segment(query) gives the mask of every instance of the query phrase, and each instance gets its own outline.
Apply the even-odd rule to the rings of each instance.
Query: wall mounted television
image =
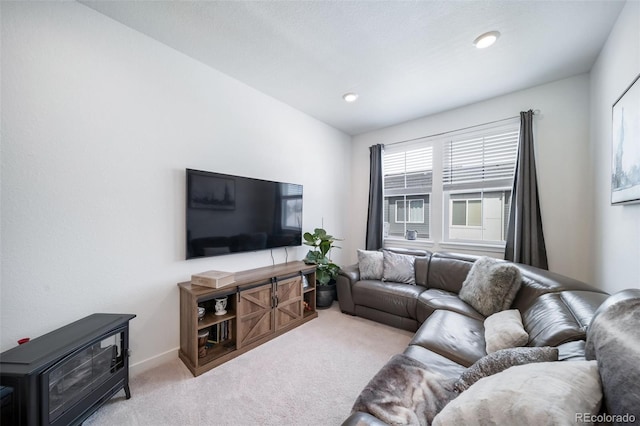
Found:
[[[186,169],[186,255],[187,259],[302,245],[302,225],[303,185],[271,181],[198,170]]]

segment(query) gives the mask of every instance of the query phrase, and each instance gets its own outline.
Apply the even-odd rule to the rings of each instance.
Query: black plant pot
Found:
[[[336,288],[335,281],[330,283],[327,285],[320,285],[316,287],[316,309],[324,309],[329,308],[332,304],[336,297]]]

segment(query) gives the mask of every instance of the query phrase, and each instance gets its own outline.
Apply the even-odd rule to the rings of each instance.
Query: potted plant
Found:
[[[330,306],[335,298],[336,293],[335,284],[335,278],[337,277],[340,267],[331,261],[329,255],[332,248],[340,248],[333,243],[340,240],[330,235],[323,228],[316,228],[313,233],[307,232],[303,234],[304,244],[313,247],[307,254],[304,260],[305,263],[316,265],[316,308],[326,308]]]

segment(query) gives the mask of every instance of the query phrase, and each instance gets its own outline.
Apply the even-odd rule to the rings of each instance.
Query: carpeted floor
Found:
[[[132,378],[130,383],[132,398],[126,401],[123,390],[85,422],[85,426],[116,425],[303,425],[340,425],[349,414],[356,397],[381,366],[385,364],[391,356],[404,350],[414,333],[411,333],[341,313],[336,301],[330,309],[319,311],[319,317],[196,378],[188,370],[178,358]]]

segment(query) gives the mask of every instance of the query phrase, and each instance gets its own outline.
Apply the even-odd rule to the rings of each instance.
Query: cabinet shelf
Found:
[[[235,312],[229,310],[226,314],[222,315],[215,315],[215,313],[211,312],[206,313],[204,317],[201,321],[198,321],[198,325],[197,329],[200,330],[204,329],[222,322],[236,318]]]
[[[222,342],[214,344],[210,347],[208,343],[207,354],[203,357],[198,359],[199,364],[206,364],[218,358],[223,356],[236,350],[236,345],[235,340],[229,339]]]

